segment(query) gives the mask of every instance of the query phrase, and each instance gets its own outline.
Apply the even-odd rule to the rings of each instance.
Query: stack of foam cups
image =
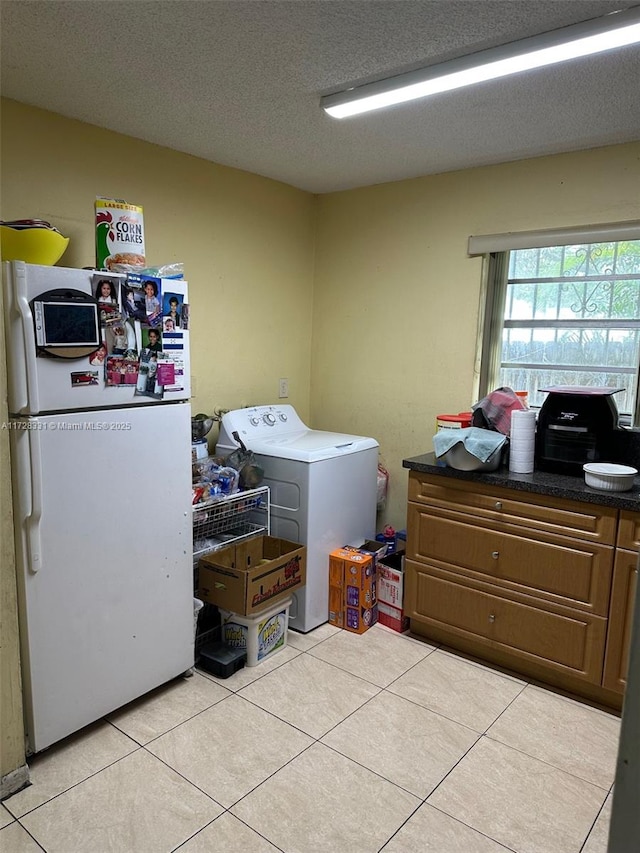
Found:
[[[534,468],[536,412],[529,410],[517,410],[512,412],[511,417],[510,444],[509,470],[514,473],[532,473]]]

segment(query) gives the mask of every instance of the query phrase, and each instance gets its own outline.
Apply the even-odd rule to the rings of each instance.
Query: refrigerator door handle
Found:
[[[42,514],[42,469],[40,436],[37,428],[28,431],[30,464],[30,511],[25,520],[28,554],[28,566],[30,571],[36,573],[42,566],[42,552],[40,532],[40,522]]]
[[[15,306],[20,319],[21,341],[26,372],[25,376],[18,376],[15,390],[17,398],[17,413],[39,412],[39,404],[38,384],[35,360],[36,356],[36,342],[33,317],[27,294],[26,270],[17,268],[14,280]]]

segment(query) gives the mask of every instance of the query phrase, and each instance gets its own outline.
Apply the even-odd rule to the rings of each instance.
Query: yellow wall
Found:
[[[150,263],[183,261],[190,286],[192,352],[192,374],[195,379],[194,412],[277,402],[279,377],[288,377],[290,401],[305,419],[309,414],[310,360],[315,198],[307,193],[258,176],[220,166],[11,101],[2,100],[1,219],[35,217],[50,221],[72,240],[59,265],[75,268],[94,264],[94,202],[96,195],[125,198],[144,207],[147,257]],[[23,762],[22,744],[20,695],[15,691],[18,675],[14,573],[9,519],[4,508],[10,505],[6,433],[0,432],[2,508],[1,599],[2,645],[0,778]]]
[[[9,101],[2,101],[2,218],[39,217],[54,222],[72,241],[60,264],[73,267],[93,264],[93,200],[96,195],[122,197],[144,206],[148,257],[152,263],[184,260],[192,301],[192,365],[196,383],[195,410],[276,401],[279,377],[289,377],[291,402],[312,427],[371,435],[380,441],[382,457],[392,475],[388,510],[379,523],[405,524],[406,477],[400,460],[430,450],[436,413],[468,409],[472,399],[481,260],[466,257],[468,235],[637,219],[640,194],[640,145],[625,145],[411,180],[314,198],[282,184],[184,155]],[[3,665],[0,691],[10,696],[8,726],[2,718],[2,773],[9,772],[7,744],[19,744],[19,697],[10,689],[17,676],[13,569],[10,555],[3,551],[1,620],[9,629],[10,670]],[[10,496],[5,475],[0,481],[4,508]],[[5,473],[8,459],[0,434],[0,460]]]
[[[121,198],[144,207],[147,261],[153,264],[183,261],[190,288],[192,344],[192,373],[195,380],[195,409],[209,413],[215,407],[236,408],[245,403],[270,403],[277,400],[279,377],[289,378],[290,401],[306,418],[309,410],[309,385],[315,200],[311,195],[271,180],[211,163],[4,99],[2,105],[2,218],[38,217],[49,221],[72,239],[59,266],[84,267],[95,263],[93,206],[96,195]]]
[[[637,219],[640,212],[640,144],[630,144],[403,181],[319,197],[313,315],[314,329],[311,383],[311,420],[314,427],[371,435],[380,441],[382,458],[390,472],[391,486],[385,520],[397,527],[405,526],[406,472],[401,466],[402,459],[432,450],[436,414],[467,410],[473,402],[473,382],[482,260],[467,257],[468,236]]]

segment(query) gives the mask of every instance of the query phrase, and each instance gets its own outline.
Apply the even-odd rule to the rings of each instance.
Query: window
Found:
[[[521,248],[488,255],[486,320],[482,345],[480,384],[481,396],[493,388],[506,385],[516,390],[528,390],[530,406],[540,406],[546,396],[539,390],[554,385],[614,386],[622,390],[614,396],[620,413],[628,421],[634,420],[638,405],[638,378],[640,363],[640,239]]]

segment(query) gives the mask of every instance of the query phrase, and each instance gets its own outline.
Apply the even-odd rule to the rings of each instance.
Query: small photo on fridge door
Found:
[[[139,361],[137,355],[134,351],[128,350],[123,357],[123,361],[122,374],[123,372],[122,384],[133,386],[137,384],[139,368]]]
[[[132,321],[136,320],[141,322],[146,323],[147,319],[145,303],[145,294],[142,288],[132,286],[128,284],[122,284],[121,291],[122,310],[125,317]]]
[[[126,349],[126,354],[130,355],[132,351],[137,359],[138,343],[135,326],[141,324],[136,324],[134,320],[126,319],[123,323],[125,335],[127,340]]]
[[[165,335],[173,335],[176,331],[177,327],[173,318],[169,317],[163,317],[162,324],[162,330]]]
[[[101,305],[108,305],[119,306],[118,293],[118,286],[121,278],[102,274],[92,276],[92,281],[94,289],[94,293],[95,297]]]
[[[150,397],[156,399],[161,399],[163,395],[163,388],[159,384],[157,380],[158,360],[158,353],[147,349],[143,349],[140,359],[135,394]]]
[[[124,322],[119,312],[114,312],[107,317],[105,324],[105,340],[108,352],[115,355],[123,355],[129,347],[129,342]]]
[[[180,294],[169,292],[163,293],[163,330],[172,331],[179,329],[181,322],[181,307],[184,297]],[[167,320],[171,322],[167,326]]]
[[[105,385],[108,387],[118,386],[123,383],[124,367],[124,359],[120,356],[111,355],[107,357],[105,364]]]
[[[189,304],[183,302],[181,308],[181,324],[180,328],[186,331],[189,327]]]
[[[154,277],[145,277],[143,284],[143,290],[145,294],[145,301],[146,323],[150,326],[155,327],[160,325],[162,300],[161,279]]]
[[[141,336],[142,348],[158,353],[162,350],[162,337],[159,329],[153,328],[141,327]]]
[[[93,366],[102,366],[107,356],[107,346],[104,341],[99,348],[89,355],[89,364]]]

